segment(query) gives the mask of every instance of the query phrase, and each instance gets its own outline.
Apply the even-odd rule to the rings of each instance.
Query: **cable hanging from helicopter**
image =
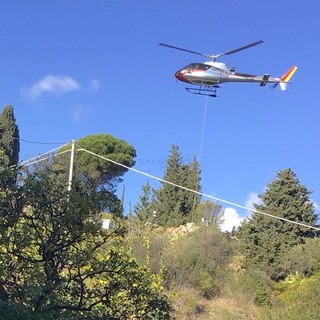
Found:
[[[270,77],[270,74],[265,74],[262,76],[236,72],[234,67],[230,68],[227,64],[215,61],[222,56],[230,55],[263,43],[265,41],[259,40],[246,45],[223,53],[215,54],[205,54],[163,43],[159,43],[159,45],[170,48],[202,56],[210,59],[204,63],[191,63],[185,67],[175,72],[175,77],[180,81],[197,86],[199,88],[187,87],[184,89],[193,94],[203,95],[213,97],[217,97],[217,90],[220,86],[221,83],[234,82],[259,83],[261,87],[269,83],[274,84],[271,88],[275,89],[279,84],[282,91],[286,90],[290,79],[297,69],[297,65],[292,67],[281,77]]]

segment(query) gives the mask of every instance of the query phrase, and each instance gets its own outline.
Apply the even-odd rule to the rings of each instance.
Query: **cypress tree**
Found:
[[[19,161],[20,143],[19,138],[19,131],[14,115],[13,108],[10,104],[3,109],[3,110],[0,116],[0,148],[3,152],[3,159],[4,165],[8,166],[17,165]]]
[[[308,228],[270,217],[254,211],[252,215],[240,228],[238,234],[242,241],[244,251],[247,257],[247,264],[262,268],[273,280],[278,280],[286,277],[286,271],[282,266],[282,258],[285,252],[295,245],[304,243],[306,238],[315,236],[315,232]],[[259,196],[262,201],[261,205],[254,204],[256,210],[267,213],[293,221],[302,223],[308,225],[315,226],[317,217],[313,203],[309,197],[312,192],[302,185],[294,172],[290,168],[277,173],[277,178],[268,185],[265,192]]]

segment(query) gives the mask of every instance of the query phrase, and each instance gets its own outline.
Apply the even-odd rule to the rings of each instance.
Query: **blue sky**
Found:
[[[263,2],[254,0],[242,1],[178,0],[174,1],[142,0],[131,1],[114,0],[22,1],[13,0],[1,4],[0,17],[1,25],[0,32],[1,52],[0,105],[12,104],[22,139],[49,143],[39,144],[21,142],[20,160],[25,160],[74,139],[97,133],[109,133],[134,145],[137,151],[137,169],[162,177],[167,157],[172,144],[179,145],[185,160],[189,162],[195,154],[201,159],[203,192],[247,206],[275,177],[277,171],[290,167],[295,171],[301,182],[314,192],[311,198],[319,204],[320,188],[319,184],[320,152],[318,141],[320,137],[318,91],[318,58],[320,54],[320,3],[316,1],[276,0]],[[205,53],[218,53],[230,50],[260,39],[264,40],[265,44],[219,59],[242,72],[260,74],[269,73],[273,76],[280,76],[294,64],[298,69],[287,91],[274,91],[256,84],[224,84],[215,100],[193,95],[185,92],[183,83],[178,83],[174,77],[174,72],[191,62],[203,62],[202,57],[158,46],[162,42]],[[126,189],[126,205],[136,202],[146,178],[130,171],[124,178]],[[203,120],[207,102],[207,112],[202,141]],[[239,216],[245,216],[248,212],[235,208]]]

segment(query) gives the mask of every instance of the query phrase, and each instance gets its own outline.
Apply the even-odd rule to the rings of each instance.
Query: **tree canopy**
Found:
[[[106,184],[111,185],[115,185],[121,181],[121,177],[126,173],[128,169],[103,159],[106,158],[128,167],[132,167],[135,163],[136,152],[134,147],[123,140],[114,137],[108,134],[93,134],[77,140],[76,144],[79,149],[76,153],[75,162],[75,174],[91,181],[97,186],[101,186]],[[100,156],[100,158],[95,155],[85,152],[81,152],[81,147]]]

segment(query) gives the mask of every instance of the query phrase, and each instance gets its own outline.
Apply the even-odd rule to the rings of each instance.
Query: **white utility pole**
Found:
[[[74,161],[75,145],[75,140],[72,140],[71,145],[71,149],[70,162],[69,171],[68,188],[68,192],[72,191],[71,190],[72,185],[73,171]]]

